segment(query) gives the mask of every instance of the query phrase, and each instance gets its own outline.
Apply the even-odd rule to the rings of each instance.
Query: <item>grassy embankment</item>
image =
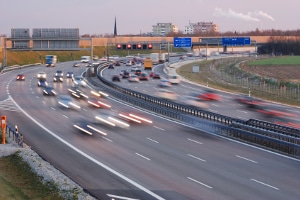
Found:
[[[216,62],[213,60],[203,60],[205,61],[200,61],[193,63],[185,65],[177,70],[177,73],[189,80],[193,82],[214,88],[221,90],[228,91],[235,93],[239,93],[248,94],[250,89],[241,86],[225,82],[218,76],[210,70],[210,66],[212,62]],[[278,57],[258,60],[253,60],[253,58],[249,58],[245,57],[244,58],[224,59],[221,61],[219,61],[218,67],[218,71],[222,71],[222,73],[230,73],[230,67],[227,66],[233,66],[239,63],[243,60],[248,60],[247,65],[259,66],[263,67],[266,66],[279,66],[284,67],[284,65],[300,65],[300,56],[288,56],[286,57]],[[275,95],[271,95],[263,91],[259,90],[251,90],[251,96],[263,99],[277,102],[286,104],[299,106],[300,104],[298,100],[294,100]],[[195,65],[200,66],[200,73],[193,73],[191,68]],[[277,73],[275,69],[273,73]]]

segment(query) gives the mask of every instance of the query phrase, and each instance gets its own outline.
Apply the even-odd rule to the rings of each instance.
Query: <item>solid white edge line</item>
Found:
[[[141,190],[159,200],[166,200],[143,186],[134,181],[120,173],[111,168],[97,160],[80,150],[71,144],[54,133],[40,123],[32,117],[17,104],[9,94],[9,97],[14,103],[23,113],[24,114],[35,123],[51,135],[69,147],[75,151],[93,162],[98,165],[117,176],[129,183],[133,185]]]

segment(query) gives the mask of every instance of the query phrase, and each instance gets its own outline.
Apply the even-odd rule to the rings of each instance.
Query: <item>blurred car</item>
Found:
[[[152,120],[147,117],[144,116],[144,113],[137,112],[136,110],[130,109],[122,109],[122,111],[118,113],[117,117],[122,119],[130,123],[139,124],[148,123],[146,124],[151,124],[153,123]]]
[[[68,89],[68,90],[72,97],[74,97],[78,99],[87,99],[90,97],[78,88],[80,87],[78,86],[76,86],[76,85],[72,87]]]
[[[114,65],[113,64],[109,64],[108,69],[114,69]]]
[[[255,109],[260,108],[266,106],[267,106],[266,102],[263,101],[252,97],[250,97],[247,95],[239,95],[235,96],[234,100],[237,102],[246,106],[249,108],[253,108]]]
[[[139,79],[140,81],[144,80],[148,81],[149,79],[149,77],[147,73],[142,73],[139,75]]]
[[[129,75],[128,80],[130,82],[139,82],[140,81],[138,76],[133,74],[131,75]]]
[[[45,72],[39,72],[37,75],[37,79],[46,79],[47,76]]]
[[[131,74],[126,70],[121,74],[123,75],[121,75],[123,79],[129,78]]]
[[[44,87],[48,86],[48,84],[46,80],[44,79],[39,79],[37,84],[39,88],[40,87]]]
[[[177,100],[178,95],[174,92],[169,90],[163,89],[159,89],[159,90],[155,92],[155,96],[158,96],[156,97],[170,100],[174,101]]]
[[[16,78],[17,81],[25,81],[25,75],[23,74],[18,74]]]
[[[141,67],[142,65],[142,63],[138,61],[135,63],[136,68],[137,67]]]
[[[78,86],[81,86],[86,87],[87,83],[85,82],[83,77],[81,76],[74,76],[72,79],[74,84]]]
[[[142,74],[142,71],[140,69],[136,69],[133,73],[136,75],[138,75]]]
[[[63,78],[63,74],[62,70],[57,70],[55,74],[55,76],[62,76]]]
[[[53,82],[63,82],[63,75],[55,75],[53,78]]]
[[[82,119],[80,120],[73,125],[76,129],[80,130],[80,131],[89,135],[97,134],[99,133],[103,135],[107,135],[107,133],[103,132],[105,131],[99,129],[99,127],[98,127],[94,124],[84,119]]]
[[[159,87],[170,87],[171,85],[171,83],[166,79],[160,79],[159,83],[158,84]]]
[[[104,108],[108,109],[111,108],[111,107],[107,101],[105,99],[101,98],[93,97],[94,96],[90,97],[89,97],[88,101],[86,102],[90,105],[97,108]]]
[[[120,82],[121,80],[119,75],[116,74],[112,76],[112,80],[113,82],[117,81]]]
[[[113,128],[118,128],[116,127],[123,128],[128,128],[130,127],[129,123],[119,118],[117,113],[114,112],[110,110],[101,110],[95,117],[95,121],[102,124]]]
[[[70,96],[66,95],[60,95],[58,98],[58,103],[60,107],[68,109],[72,109],[79,110],[81,108],[80,105],[75,102]]]
[[[194,96],[187,95],[184,97],[184,101],[183,99],[184,104],[194,107],[202,109],[208,109],[209,107],[209,105],[208,104],[204,102],[200,99],[199,98]]]
[[[222,99],[220,95],[216,94],[213,90],[205,90],[205,91],[199,94],[197,94],[197,97],[201,99],[201,100],[212,101],[221,101],[221,99]]]
[[[55,96],[57,93],[54,89],[53,87],[47,86],[45,87],[44,87],[43,91],[43,95],[48,96]]]
[[[74,74],[72,71],[68,71],[66,74],[66,78],[73,78]]]
[[[138,68],[136,66],[132,66],[131,68],[131,72],[135,72]]]
[[[168,75],[167,80],[168,78],[168,81],[172,84],[180,84],[181,82],[181,78],[177,75]]]
[[[120,62],[115,62],[115,66],[121,66]]]
[[[133,64],[133,62],[131,61],[127,61],[125,65],[128,66],[132,66]]]
[[[77,62],[73,64],[73,67],[80,67],[80,63]]]
[[[159,74],[152,71],[151,71],[149,75],[151,77],[154,79],[160,79],[161,78]]]

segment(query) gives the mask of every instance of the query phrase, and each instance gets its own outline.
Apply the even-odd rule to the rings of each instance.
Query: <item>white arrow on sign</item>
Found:
[[[140,199],[135,199],[126,197],[120,196],[109,194],[106,195],[113,198],[114,198],[126,200],[138,200]]]

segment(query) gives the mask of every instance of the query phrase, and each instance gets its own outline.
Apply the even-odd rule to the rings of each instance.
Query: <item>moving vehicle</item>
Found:
[[[181,78],[177,75],[168,75],[168,77],[167,77],[169,82],[172,84],[180,84],[181,82]]]
[[[105,101],[105,99],[97,97],[91,96],[87,101],[87,103],[93,107],[98,108],[103,108],[107,109],[111,108],[111,107],[107,101]]]
[[[90,62],[91,58],[90,60],[90,56],[81,56],[81,61],[82,63],[86,63]]]
[[[153,63],[151,58],[145,58],[144,61],[144,70],[152,70],[153,66]]]
[[[25,75],[23,74],[18,74],[16,78],[17,81],[25,81]]]
[[[118,116],[118,114],[110,110],[101,110],[95,117],[95,121],[98,123],[114,128],[129,128],[130,126],[129,124]]]
[[[103,135],[107,135],[108,134],[99,129],[100,128],[94,125],[96,124],[91,123],[85,119],[81,119],[80,121],[76,122],[73,126],[77,129],[84,133],[89,134],[87,135],[99,134],[99,133]]]
[[[177,94],[174,92],[169,90],[163,89],[159,89],[156,93],[155,91],[155,95],[160,98],[169,100],[173,101],[177,100]]]
[[[57,70],[57,71],[54,76],[53,78],[53,82],[63,82],[63,72],[61,70]]]
[[[213,90],[208,90],[210,89],[206,90],[203,92],[199,94],[197,94],[197,97],[201,99],[201,100],[210,101],[221,101],[222,97],[214,92]]]
[[[237,102],[246,106],[246,107],[256,109],[261,108],[263,107],[268,106],[266,102],[262,101],[262,100],[251,97],[250,97],[247,95],[238,95],[233,99]]]
[[[108,69],[114,69],[114,65],[113,64],[109,64]]]
[[[133,74],[129,76],[128,79],[129,82],[139,82],[140,81],[138,76],[134,74]]]
[[[186,97],[185,95],[184,102],[185,104],[193,107],[204,109],[208,109],[209,107],[209,105],[201,100],[200,98],[193,96],[187,95]]]
[[[159,63],[165,63],[165,59],[166,61],[165,57],[165,53],[159,53]]]
[[[116,74],[112,76],[112,80],[113,82],[117,81],[120,82],[121,80],[119,75]]]
[[[78,99],[88,99],[89,97],[88,95],[84,94],[84,92],[80,90],[78,86],[74,86],[68,89],[69,93],[73,96],[71,97],[74,97]]]
[[[45,72],[39,72],[37,75],[37,79],[46,79],[47,76]]]
[[[148,74],[143,72],[143,74],[142,72],[139,76],[139,80],[142,81],[143,80],[148,81],[149,79],[149,78]]]
[[[211,55],[211,54],[210,50],[207,50],[205,49],[200,51],[200,55],[203,57],[210,57]]]
[[[152,62],[155,66],[155,64],[159,64],[159,57],[160,57],[159,53],[151,53],[150,56],[151,60],[152,58]]]
[[[160,82],[158,84],[159,87],[170,87],[171,85],[171,83],[166,79],[160,79]]]
[[[128,66],[132,66],[133,64],[134,63],[130,60],[128,61],[127,61],[125,65]]]
[[[46,55],[45,60],[46,60],[45,64],[46,62],[46,67],[55,67],[55,66],[57,62],[57,56],[55,55]]]
[[[86,87],[87,83],[85,82],[83,77],[81,76],[74,76],[72,79],[74,84],[78,86],[81,86]]]
[[[58,103],[60,107],[68,109],[72,109],[79,110],[81,108],[70,96],[66,95],[60,95],[58,98]]]
[[[80,63],[76,62],[73,64],[73,67],[80,67]]]
[[[57,93],[54,89],[53,87],[48,86],[44,87],[43,94],[43,95],[48,96],[55,96]]]
[[[39,79],[37,84],[39,88],[40,87],[44,87],[48,86],[48,84],[46,80],[47,79]]]
[[[68,71],[66,74],[66,78],[73,78],[74,74],[72,71]]]

